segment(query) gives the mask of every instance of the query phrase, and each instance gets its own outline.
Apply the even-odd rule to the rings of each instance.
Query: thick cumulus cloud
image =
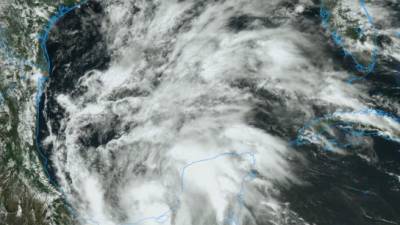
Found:
[[[312,5],[311,1],[284,2],[280,0],[184,1],[115,1],[104,2],[108,17],[103,20],[103,30],[113,57],[110,68],[104,72],[90,71],[80,79],[79,84],[83,91],[81,95],[59,95],[57,99],[69,115],[61,121],[66,136],[48,138],[55,146],[54,161],[63,190],[83,221],[102,225],[129,224],[283,224],[290,212],[285,214],[284,204],[276,200],[279,193],[276,185],[288,185],[292,182],[299,182],[291,171],[289,161],[294,155],[287,136],[270,127],[290,126],[285,131],[296,131],[302,123],[315,116],[314,106],[330,112],[337,108],[360,110],[365,108],[363,87],[345,83],[349,75],[342,71],[334,70],[332,60],[325,51],[325,40],[318,34],[300,29],[304,9]],[[265,117],[273,117],[277,120],[263,122],[263,127],[253,126],[255,111],[263,112]]]

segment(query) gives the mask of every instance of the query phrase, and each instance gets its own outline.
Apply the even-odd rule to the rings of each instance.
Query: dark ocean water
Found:
[[[243,203],[250,216],[242,218],[241,224],[300,224],[345,225],[400,224],[400,144],[394,136],[380,133],[380,127],[373,124],[348,121],[337,116],[338,108],[358,118],[365,116],[378,116],[376,123],[383,123],[379,118],[387,118],[399,123],[396,104],[400,103],[398,94],[399,64],[393,57],[377,54],[375,70],[366,74],[359,71],[353,58],[343,54],[343,48],[332,44],[332,37],[325,35],[321,25],[321,6],[316,3],[308,6],[290,25],[319,47],[317,51],[300,45],[301,52],[298,56],[309,59],[316,68],[324,68],[325,61],[329,61],[333,68],[360,78],[348,85],[361,85],[365,95],[359,98],[369,107],[370,111],[353,111],[347,107],[339,107],[331,102],[319,102],[299,91],[291,96],[290,89],[277,91],[273,88],[259,88],[260,80],[246,76],[231,80],[227,86],[256,100],[244,117],[246,124],[279,138],[290,148],[290,153],[280,152],[296,179],[285,182],[272,182],[275,188],[260,190],[259,201],[272,197],[280,202],[279,215],[259,212],[265,210],[253,200]],[[108,7],[113,4],[101,4],[91,1],[60,19],[50,34],[47,48],[54,67],[40,106],[39,138],[46,156],[54,159],[49,168],[51,180],[61,179],[60,185],[68,190],[66,198],[84,215],[91,200],[80,194],[74,177],[75,171],[83,168],[93,174],[105,177],[99,182],[103,188],[104,204],[108,205],[112,219],[103,224],[122,224],[130,218],[123,210],[123,194],[118,195],[113,192],[124,185],[127,171],[135,175],[129,179],[138,179],[145,183],[164,172],[151,173],[152,169],[139,160],[142,156],[138,153],[162,144],[157,135],[151,140],[137,140],[125,145],[130,139],[119,142],[123,136],[131,131],[138,135],[142,132],[152,132],[166,126],[161,121],[170,119],[147,111],[156,126],[148,126],[139,117],[126,122],[128,117],[120,116],[127,109],[123,107],[116,113],[111,113],[109,108],[94,116],[90,113],[82,117],[76,129],[70,127],[74,118],[69,107],[74,104],[83,111],[89,106],[101,105],[102,101],[111,102],[127,101],[126,105],[133,107],[127,98],[150,98],[165,87],[163,83],[168,82],[168,70],[150,70],[157,75],[151,77],[151,88],[147,89],[142,82],[146,67],[134,74],[139,81],[138,85],[130,80],[115,89],[111,95],[104,97],[108,83],[99,79],[91,83],[92,87],[82,84],[101,73],[105,76],[120,76],[118,72],[113,74],[107,73],[115,64],[115,58],[140,67],[135,61],[138,56],[132,55],[127,59],[118,58],[117,51],[134,46],[144,52],[142,56],[150,63],[170,66],[174,63],[179,64],[180,60],[165,62],[172,54],[169,48],[143,47],[139,44],[127,45],[136,33],[121,37],[122,45],[110,47],[110,34],[104,34],[104,24],[113,24],[102,20],[109,15]],[[239,36],[253,30],[277,29],[287,23],[287,18],[274,15],[260,16],[236,13],[226,21],[226,30]],[[132,16],[148,9],[144,17],[153,15],[152,6],[144,4],[135,5],[127,12]],[[196,12],[201,16],[209,1],[194,6],[188,14],[188,22]],[[283,1],[273,6],[278,10],[294,11],[296,3]],[[71,154],[77,154],[87,167],[73,168],[68,160],[75,160]],[[328,140],[324,142],[313,142],[298,136],[311,129],[316,140]],[[192,29],[184,20],[174,32],[178,35]],[[268,173],[274,173],[273,168],[265,174],[255,169],[256,177],[261,180],[269,180]],[[389,46],[392,37],[380,36],[377,40],[381,46]],[[187,87],[177,85],[178,94],[174,97],[188,96]],[[138,18],[131,19],[127,27],[133,29],[135,22],[147,24]],[[176,220],[175,211],[171,209],[171,224],[185,224]],[[199,218],[216,216],[192,213],[194,220],[205,221]],[[196,116],[175,121],[183,126]],[[140,114],[140,110],[127,107],[131,115]],[[73,103],[60,102],[60,96],[67,96]],[[118,155],[120,151],[124,158],[134,157],[129,164]],[[109,147],[114,149],[105,156],[100,153]],[[142,106],[150,107],[161,102],[151,102]],[[73,153],[69,152],[70,145],[78,146]],[[338,154],[335,148],[342,148],[346,154]],[[206,108],[216,106],[200,102]],[[135,154],[125,154],[126,149],[132,150]],[[144,161],[154,157],[158,156],[143,156]],[[163,101],[176,101],[173,96]],[[174,110],[164,106],[166,110],[174,114]],[[200,128],[203,124],[196,124],[193,129]],[[161,21],[154,19],[152,26]],[[261,185],[250,190],[262,189]],[[164,158],[174,164],[173,159]],[[173,39],[169,45],[176,45]],[[266,159],[258,164],[268,163]],[[166,36],[162,41],[169,42]],[[49,137],[58,141],[49,141]]]

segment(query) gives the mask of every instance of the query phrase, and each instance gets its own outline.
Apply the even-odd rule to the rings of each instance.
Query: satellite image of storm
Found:
[[[0,0],[0,225],[400,225],[400,0]]]

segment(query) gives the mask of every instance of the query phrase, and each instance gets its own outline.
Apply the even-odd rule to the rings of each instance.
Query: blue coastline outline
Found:
[[[400,117],[397,116],[379,109],[365,109],[363,110],[350,112],[340,111],[320,117],[315,118],[306,123],[302,128],[298,130],[297,135],[295,140],[290,143],[294,146],[301,146],[307,144],[311,144],[311,141],[304,137],[306,131],[318,125],[324,125],[331,128],[335,127],[337,129],[354,137],[371,137],[378,136],[388,141],[392,141],[400,143],[400,138],[394,138],[384,135],[378,131],[371,131],[356,129],[353,128],[355,124],[350,122],[337,121],[336,123],[330,124],[325,123],[328,121],[335,121],[341,114],[368,115],[373,115],[381,117],[387,117],[392,119],[398,123],[400,123]],[[342,36],[338,34],[336,30],[332,29],[329,24],[329,21],[331,17],[331,12],[327,9],[322,0],[320,8],[320,14],[322,25],[326,30],[331,32],[331,36],[337,46],[339,46],[343,51],[345,56],[350,57],[356,66],[357,71],[366,75],[362,77],[358,76],[352,76],[346,83],[351,84],[355,81],[363,79],[375,70],[377,62],[378,53],[377,40],[378,34],[373,21],[374,21],[366,6],[365,0],[359,0],[361,9],[367,18],[368,22],[374,30],[374,47],[371,55],[369,64],[365,65],[361,64],[351,52],[345,48]],[[350,143],[342,143],[335,139],[326,139],[321,132],[313,133],[311,137],[314,141],[319,140],[319,141],[326,140],[327,142],[323,148],[327,151],[332,151],[336,148],[346,149],[354,145]],[[359,27],[359,32],[363,34],[363,29]]]
[[[52,69],[52,65],[50,57],[48,54],[48,52],[46,44],[50,33],[52,29],[60,19],[70,12],[77,8],[81,7],[87,1],[82,1],[84,2],[77,3],[71,6],[67,6],[61,5],[58,10],[49,20],[42,33],[38,38],[40,47],[42,51],[46,61],[47,65],[47,70],[48,76],[43,75],[37,79],[36,105],[36,123],[35,136],[36,151],[37,149],[39,159],[42,164],[43,170],[48,179],[50,183],[62,196],[62,198],[69,212],[74,218],[79,220],[79,215],[71,205],[67,201],[66,194],[53,178],[51,176],[49,170],[49,161],[44,152],[43,151],[42,146],[40,142],[40,129],[41,109],[42,99],[46,83],[51,75]],[[36,67],[40,69],[40,66]]]
[[[36,121],[36,144],[39,155],[43,165],[44,171],[50,182],[62,195],[65,201],[67,198],[65,193],[62,189],[52,177],[49,172],[49,161],[44,153],[39,139],[40,133],[40,117],[41,109],[40,107],[46,83],[51,75],[52,73],[52,64],[50,56],[49,56],[46,44],[52,29],[60,19],[70,12],[87,2],[85,1],[69,7],[64,6],[60,6],[57,13],[50,18],[42,34],[39,38],[41,48],[47,64],[47,69],[49,77],[43,76],[38,79],[36,101],[37,112]],[[234,157],[239,158],[247,156],[251,158],[250,162],[252,167],[251,171],[244,176],[241,183],[239,192],[236,197],[239,210],[243,209],[244,204],[245,184],[256,177],[255,168],[256,161],[255,154],[252,152],[239,153],[233,152],[226,152],[212,157],[194,161],[184,166],[180,172],[181,184],[180,192],[177,196],[177,205],[169,210],[159,215],[150,217],[146,217],[132,223],[124,223],[124,225],[133,224],[137,225],[149,221],[153,221],[161,224],[166,222],[170,215],[178,210],[180,202],[180,195],[185,191],[184,184],[185,172],[189,168],[198,164],[219,159],[223,157]],[[94,221],[93,219],[82,219],[77,212],[66,202],[70,213],[77,219],[81,221],[94,223],[97,224],[102,224],[98,221]],[[231,215],[225,219],[227,223],[234,225],[239,225],[239,216]]]
[[[365,0],[359,0],[361,8],[367,18],[368,22],[371,26],[374,31],[374,35],[373,40],[374,47],[372,50],[370,59],[367,65],[360,63],[358,59],[345,47],[343,42],[344,38],[338,33],[336,29],[332,28],[329,23],[331,18],[331,13],[325,5],[323,0],[322,0],[320,8],[320,16],[322,21],[322,25],[324,29],[330,32],[332,38],[336,45],[341,48],[345,57],[350,57],[355,65],[355,69],[359,72],[363,73],[367,76],[375,70],[377,62],[378,52],[378,33],[376,29],[372,18],[366,6]],[[361,34],[365,31],[360,27],[359,30],[359,34]]]
[[[48,22],[39,38],[41,48],[47,64],[47,70],[49,77],[44,76],[38,79],[36,102],[37,111],[36,122],[36,144],[40,159],[41,159],[45,173],[48,177],[50,182],[62,195],[66,200],[66,196],[63,191],[51,177],[48,170],[49,162],[42,149],[39,139],[40,125],[39,127],[40,113],[41,110],[40,105],[46,83],[51,75],[52,69],[52,62],[47,50],[46,43],[52,29],[60,19],[70,12],[87,2],[85,1],[68,7],[64,6],[60,6],[56,14],[51,17]],[[250,156],[250,163],[253,168],[243,178],[241,183],[239,192],[236,197],[240,210],[244,205],[245,184],[256,177],[255,169],[254,169],[256,162],[255,153],[249,152],[241,153],[227,152],[212,157],[194,161],[185,165],[180,172],[181,186],[179,194],[184,193],[185,187],[184,181],[186,170],[193,166],[224,157],[240,157]],[[344,47],[341,36],[336,31],[332,32],[332,37],[336,44],[343,48],[345,55],[351,57],[355,64],[358,71],[364,73],[370,73],[375,69],[377,57],[377,49],[374,49],[371,56],[371,62],[367,65],[360,64],[354,56],[348,51]],[[140,224],[149,221],[153,221],[162,224],[169,218],[171,214],[177,210],[179,205],[179,196],[178,196],[177,206],[157,216],[143,218],[133,223],[124,223],[125,225]],[[321,5],[321,12],[320,12],[324,27],[329,29],[329,23],[330,13]],[[329,116],[325,116],[325,117],[314,120],[299,131],[299,136],[296,144],[303,144],[304,140],[300,140],[301,130],[304,130],[310,127],[314,124],[329,118]],[[232,215],[227,218],[225,222],[234,225],[239,224],[238,219],[235,215]],[[366,8],[364,0],[360,0],[363,10],[368,18],[368,20],[373,26],[373,21]],[[79,218],[79,214],[74,209],[68,205],[68,207],[72,215]],[[374,110],[371,111],[379,115],[388,116],[386,112]],[[82,219],[86,222],[90,222],[99,223],[91,219]],[[29,65],[31,62],[25,62]]]
[[[83,1],[85,2],[77,3],[69,7],[61,5],[55,15],[50,18],[42,33],[39,37],[38,40],[47,64],[47,70],[48,76],[42,76],[38,78],[37,82],[36,105],[36,109],[37,113],[36,118],[36,137],[35,139],[37,151],[39,153],[39,157],[43,165],[44,171],[52,185],[57,186],[56,181],[51,178],[49,171],[49,160],[45,155],[43,151],[42,146],[40,142],[40,122],[41,110],[42,99],[46,83],[51,75],[52,69],[52,64],[47,48],[46,44],[48,40],[49,34],[58,21],[62,18],[68,13],[79,7],[87,1]]]
[[[395,122],[400,124],[400,117],[382,110],[372,109],[366,109],[358,111],[338,111],[312,120],[305,124],[297,133],[297,137],[292,143],[292,145],[297,146],[307,145],[313,143],[305,135],[306,131],[312,129],[312,128],[322,124],[331,128],[335,128],[341,131],[354,137],[379,137],[389,141],[400,143],[400,138],[396,137],[392,137],[379,132],[376,130],[358,129],[353,126],[358,125],[353,122],[349,122],[337,121],[341,115],[355,115],[359,116],[364,115],[370,115],[380,117],[384,117],[392,119]],[[335,139],[328,139],[323,137],[322,132],[317,133],[312,133],[311,139],[315,141],[321,141],[325,140],[327,142],[323,148],[327,151],[333,151],[337,148],[346,149],[360,143],[342,143]],[[328,124],[327,121],[332,121],[337,123]]]
[[[165,223],[179,208],[181,200],[181,196],[185,191],[185,175],[187,170],[191,167],[204,163],[228,157],[231,158],[236,158],[247,159],[250,164],[250,169],[248,173],[243,177],[240,183],[240,188],[238,194],[236,194],[236,202],[238,206],[238,214],[231,213],[224,219],[224,224],[235,225],[240,225],[239,219],[239,214],[244,206],[244,199],[246,184],[256,178],[256,157],[254,152],[245,152],[241,153],[233,152],[226,152],[207,158],[206,158],[191,162],[182,167],[180,171],[180,189],[177,193],[175,200],[176,200],[175,206],[174,206],[160,214],[155,216],[151,216],[140,219],[135,222],[129,223],[123,223],[119,225],[137,225],[142,224],[146,222],[154,222],[160,224]]]
[[[43,56],[44,56],[48,66],[47,70],[50,77],[52,70],[52,62],[50,56],[49,56],[46,44],[48,40],[50,32],[57,22],[67,14],[75,9],[80,7],[81,5],[86,3],[86,1],[82,1],[84,2],[77,3],[73,5],[68,7],[63,5],[59,6],[58,10],[55,15],[51,16],[47,24],[42,33],[39,37],[38,39],[39,39],[40,46],[43,52]]]
[[[0,50],[2,54],[2,59],[6,65],[14,65],[19,70],[19,74],[22,74],[20,79],[25,80],[27,76],[24,73],[24,67],[29,66],[32,68],[40,68],[44,71],[47,71],[50,76],[52,69],[52,63],[47,50],[46,45],[50,31],[60,19],[73,10],[79,7],[87,2],[87,0],[84,0],[80,2],[68,7],[63,5],[60,5],[55,15],[51,17],[41,33],[38,37],[39,45],[45,59],[47,68],[45,69],[40,65],[30,60],[22,59],[10,48],[4,37],[5,35],[5,29],[0,26]],[[10,95],[10,91],[11,93],[17,85],[11,85],[8,87],[6,87],[6,90],[2,92],[0,90],[0,107],[4,102],[4,98]],[[42,83],[47,81],[47,79],[39,79],[38,86],[43,87]]]

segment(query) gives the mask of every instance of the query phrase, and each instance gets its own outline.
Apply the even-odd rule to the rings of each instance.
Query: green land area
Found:
[[[0,25],[1,29],[0,38],[2,45],[0,51],[0,225],[27,225],[74,224],[67,207],[61,195],[49,183],[37,155],[34,137],[35,125],[35,102],[34,97],[36,89],[35,84],[30,77],[34,69],[32,65],[46,66],[38,44],[38,36],[48,22],[48,18],[56,12],[59,5],[70,5],[79,1],[75,0],[6,0],[0,6]]]

